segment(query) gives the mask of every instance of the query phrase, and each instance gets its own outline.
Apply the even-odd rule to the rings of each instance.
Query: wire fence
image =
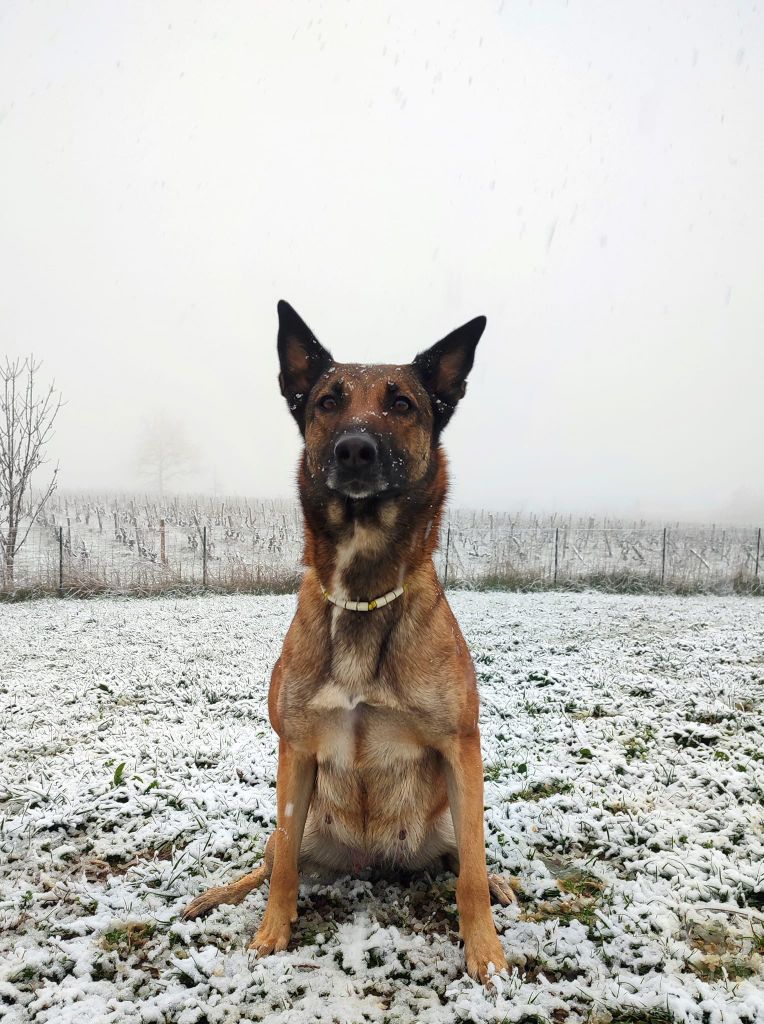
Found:
[[[0,596],[19,597],[37,594],[149,594],[167,591],[203,589],[250,592],[290,592],[298,587],[302,572],[302,517],[298,506],[288,502],[176,498],[166,502],[134,498],[57,497],[38,518],[11,566],[0,564]],[[436,564],[442,582],[449,587],[534,589],[598,587],[611,590],[693,592],[761,592],[764,555],[760,528],[699,527],[677,523],[658,527],[643,523],[552,517],[548,520],[482,512],[451,511],[444,523]]]
[[[162,591],[207,588],[248,591],[290,591],[299,584],[302,549],[302,522],[296,505],[274,501],[235,504],[175,499],[166,504],[128,498],[105,501],[78,499],[49,505],[34,525],[13,566],[12,580],[6,569],[0,577],[0,592],[21,594],[32,592],[149,594]]]
[[[477,524],[466,524],[458,519],[447,524],[442,556],[442,575],[447,586],[538,588],[560,587],[580,589],[587,586],[626,591],[669,590],[675,592],[758,591],[763,553],[761,529],[702,527],[675,525],[658,527],[626,525],[602,526],[569,522],[556,525],[500,525],[481,530]]]

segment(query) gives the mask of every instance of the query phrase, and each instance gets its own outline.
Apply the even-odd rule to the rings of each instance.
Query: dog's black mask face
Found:
[[[290,305],[283,301],[278,304],[279,322],[278,347],[281,370],[278,383],[304,438],[307,468],[317,486],[356,500],[404,493],[427,476],[440,435],[466,390],[466,378],[473,364],[475,349],[487,322],[481,316],[456,330],[406,365],[337,364]]]

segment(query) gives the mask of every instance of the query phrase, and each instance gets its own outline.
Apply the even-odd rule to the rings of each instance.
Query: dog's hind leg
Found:
[[[267,842],[262,865],[257,869],[226,885],[212,887],[191,902],[183,913],[183,919],[191,920],[208,913],[221,904],[237,905],[242,902],[247,895],[262,884],[265,880],[270,878],[273,865],[275,842],[275,834],[271,834]]]
[[[498,874],[488,873],[488,880],[489,892],[493,900],[499,903],[503,906],[507,906],[517,902],[517,896],[510,879]]]
[[[514,880],[499,874],[488,872],[487,875],[489,891],[492,900],[504,906],[510,905],[517,902]],[[446,853],[444,859],[448,870],[458,876],[459,872],[459,861],[458,852],[454,844],[454,848]]]

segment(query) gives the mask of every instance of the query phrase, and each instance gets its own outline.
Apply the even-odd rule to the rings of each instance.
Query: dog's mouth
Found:
[[[389,489],[390,485],[388,481],[378,474],[371,478],[362,475],[358,476],[348,476],[336,466],[332,466],[327,477],[327,484],[329,488],[346,497],[360,499],[378,496]]]

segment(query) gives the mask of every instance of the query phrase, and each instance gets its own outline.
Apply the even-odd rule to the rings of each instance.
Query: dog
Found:
[[[299,870],[353,873],[370,866],[416,872],[448,864],[458,873],[456,899],[468,973],[485,984],[507,965],[491,914],[490,896],[505,905],[515,900],[509,881],[487,872],[483,821],[483,778],[476,679],[470,654],[432,564],[447,488],[447,467],[440,437],[463,395],[486,318],[474,318],[404,365],[337,364],[288,302],[278,303],[279,386],[305,441],[297,477],[305,525],[305,570],[295,615],[270,678],[269,717],[279,740],[276,828],[267,843],[262,866],[237,881],[210,889],[190,904],[184,914],[189,920],[222,904],[237,904],[269,877],[270,891],[263,920],[249,948],[261,956],[286,949],[297,913]]]

